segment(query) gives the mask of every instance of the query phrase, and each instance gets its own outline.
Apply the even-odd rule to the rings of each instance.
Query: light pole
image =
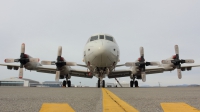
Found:
[[[160,82],[158,82],[159,86],[160,88]]]

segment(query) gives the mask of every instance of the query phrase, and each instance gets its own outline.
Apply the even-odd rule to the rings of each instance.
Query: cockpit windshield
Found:
[[[98,35],[94,36],[92,36],[90,40],[91,41],[98,40]]]
[[[99,39],[104,39],[104,35],[100,35]]]
[[[113,41],[113,38],[110,36],[106,36],[106,40]]]

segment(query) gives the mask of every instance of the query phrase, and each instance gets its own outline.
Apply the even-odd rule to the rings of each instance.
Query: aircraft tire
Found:
[[[100,88],[100,80],[98,80],[98,88]]]
[[[135,87],[138,87],[138,81],[135,81]]]
[[[66,81],[64,80],[62,84],[63,87],[66,87]]]
[[[69,81],[71,80],[67,81],[68,87],[71,87],[71,81]]]
[[[103,88],[105,88],[105,80],[103,80],[102,85]]]
[[[130,87],[133,87],[133,81],[130,81]]]

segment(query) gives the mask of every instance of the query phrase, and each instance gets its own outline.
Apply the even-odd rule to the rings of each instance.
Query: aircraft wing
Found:
[[[87,66],[86,65],[78,64],[77,65],[77,66],[86,67],[87,69]]]
[[[5,66],[16,67],[20,67],[20,65],[12,64],[0,64],[1,66]]]
[[[70,74],[72,76],[78,77],[91,78],[94,76],[92,75],[88,75],[88,71],[87,70],[83,71],[85,70],[80,70],[71,68],[70,71],[69,75]],[[49,67],[40,66],[37,68],[37,72],[45,73],[56,74],[56,67],[53,68],[52,66],[51,68]]]
[[[183,65],[182,63],[181,68],[182,68],[195,67],[200,67],[200,63],[199,65],[191,64],[190,65],[188,64]]]
[[[93,77],[92,73],[91,75],[89,75],[87,70],[79,70],[71,68],[70,72],[71,76],[81,77],[88,78],[92,78]]]
[[[131,75],[131,70],[116,70],[111,72],[110,72],[108,76],[108,78],[113,78],[122,77],[126,77]]]
[[[108,76],[108,78],[113,78],[122,77],[126,77],[131,75],[132,71],[130,70],[115,70],[117,71],[112,71]],[[146,74],[152,74],[159,73],[163,73],[164,69],[163,67],[156,67],[152,68],[146,68]]]

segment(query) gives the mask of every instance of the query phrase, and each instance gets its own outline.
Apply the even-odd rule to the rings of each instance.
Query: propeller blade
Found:
[[[140,47],[140,55],[141,57],[144,56],[144,51],[143,47]]]
[[[19,78],[23,78],[23,68],[20,67],[19,72]]]
[[[181,69],[177,69],[177,74],[179,79],[183,78],[182,77]]]
[[[60,71],[56,71],[55,81],[59,81],[60,75]]]
[[[66,65],[69,66],[76,66],[78,65],[74,62],[66,62]]]
[[[25,53],[25,45],[26,44],[22,43],[21,48],[21,53]]]
[[[11,63],[15,62],[15,59],[5,59],[5,61],[4,59],[5,63]]]
[[[184,59],[185,61],[185,63],[194,63],[194,60],[192,59]]]
[[[62,54],[62,46],[59,46],[58,49],[58,56],[61,56]]]
[[[29,58],[29,62],[39,62],[39,58]]]
[[[146,80],[146,73],[144,72],[141,73],[142,79],[142,81],[145,82]]]
[[[171,64],[171,60],[162,60],[162,64]]]
[[[41,64],[44,65],[55,65],[56,62],[54,61],[41,61]]]
[[[179,54],[179,50],[178,45],[176,45],[174,46],[175,50],[175,53],[178,54]]]

